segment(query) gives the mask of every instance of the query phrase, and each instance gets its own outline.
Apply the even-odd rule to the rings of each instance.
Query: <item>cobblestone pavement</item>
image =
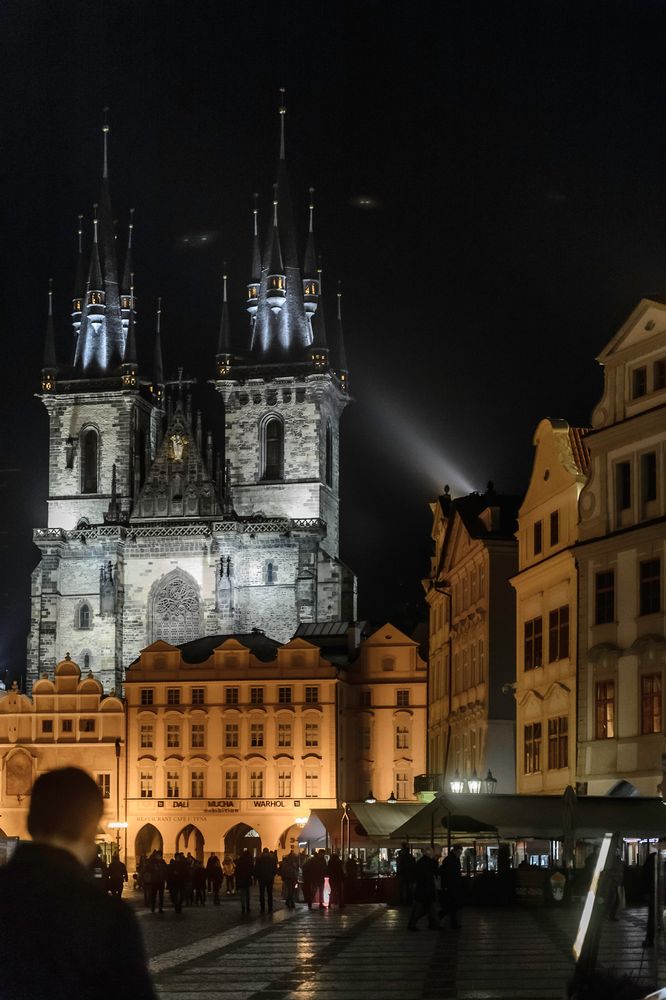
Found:
[[[273,915],[253,914],[241,920],[237,900],[223,900],[221,907],[187,910],[179,917],[169,910],[162,916],[141,916],[152,971],[161,1000],[384,1000],[561,1000],[574,967],[570,949],[578,923],[578,909],[554,910],[539,907],[469,908],[463,912],[463,931],[429,931],[424,924],[417,935],[406,932],[407,911],[382,905],[350,906],[341,911],[308,911],[301,905],[293,914],[280,906]],[[654,974],[654,956],[640,947],[645,933],[645,911],[633,909],[625,912],[617,923],[605,923],[599,957],[601,966],[619,973],[650,979]],[[666,954],[661,955],[661,982],[666,982]]]

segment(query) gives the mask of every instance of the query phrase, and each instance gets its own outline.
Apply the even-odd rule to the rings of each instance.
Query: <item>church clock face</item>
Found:
[[[179,433],[175,433],[169,436],[168,452],[168,456],[171,461],[178,462],[182,462],[186,455],[188,443],[188,437]]]

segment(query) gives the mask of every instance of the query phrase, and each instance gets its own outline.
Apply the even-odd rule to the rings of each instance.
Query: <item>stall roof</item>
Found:
[[[383,838],[396,839],[394,832],[396,828],[405,824],[417,815],[423,807],[420,802],[407,802],[399,801],[394,804],[383,802],[368,803],[364,802],[355,802],[349,803],[349,808],[353,815],[365,830],[369,838],[379,837]]]
[[[605,832],[616,832],[625,836],[666,837],[666,807],[660,798],[617,798],[594,796],[577,797],[569,788],[563,796],[500,795],[489,796],[464,794],[440,796],[422,807],[418,813],[393,830],[392,839],[419,840],[442,839],[446,834],[446,825],[450,814],[452,830],[462,830],[459,821],[463,816],[495,829],[499,837],[513,839],[532,837],[546,839],[560,839],[564,837],[596,837]]]
[[[319,808],[310,810],[310,815],[307,822],[299,834],[299,841],[313,841],[317,842],[324,839],[327,832],[330,839],[336,842],[340,841],[340,825],[343,812],[342,808]]]

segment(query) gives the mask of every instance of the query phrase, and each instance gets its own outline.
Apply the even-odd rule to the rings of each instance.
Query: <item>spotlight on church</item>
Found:
[[[355,207],[365,210],[373,210],[381,207],[381,202],[377,199],[368,195],[359,195],[350,199],[350,204]]]

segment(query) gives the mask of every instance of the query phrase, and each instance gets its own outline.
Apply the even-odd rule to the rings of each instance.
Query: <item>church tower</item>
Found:
[[[102,186],[92,220],[89,256],[84,255],[83,228],[79,219],[79,255],[72,314],[74,341],[72,356],[61,364],[56,357],[51,291],[41,385],[50,423],[48,525],[33,532],[42,557],[32,576],[32,616],[28,650],[29,685],[69,654],[108,688],[120,689],[125,670],[143,648],[160,639],[175,645],[206,636],[244,634],[259,629],[280,642],[289,641],[300,623],[355,618],[356,578],[339,560],[339,421],[349,400],[339,298],[336,349],[329,352],[324,318],[321,269],[317,268],[314,243],[314,205],[310,191],[307,245],[301,262],[286,171],[283,100],[280,110],[280,156],[263,241],[254,203],[250,273],[244,296],[250,326],[243,338],[233,324],[233,298],[224,273],[214,386],[219,394],[219,420],[208,430],[192,407],[191,385],[180,367],[177,379],[165,383],[161,344],[161,299],[150,345],[141,343],[135,292],[132,213],[122,276],[116,250],[109,186],[108,124],[104,124]]]

